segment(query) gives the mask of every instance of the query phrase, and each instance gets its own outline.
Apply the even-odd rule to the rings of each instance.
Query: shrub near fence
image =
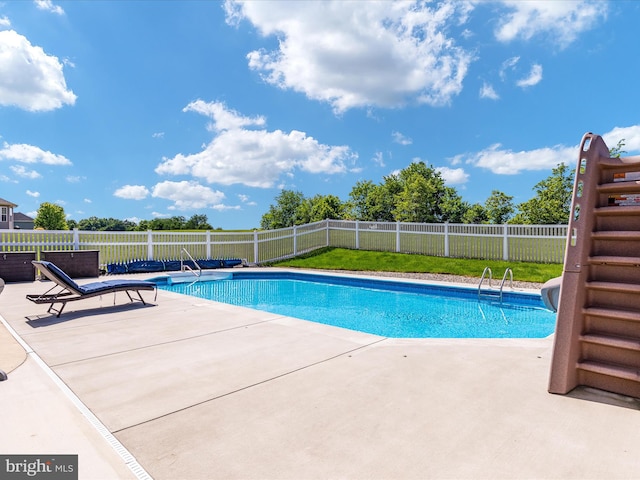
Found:
[[[285,229],[249,232],[187,231],[148,231],[144,232],[82,231],[0,230],[0,252],[35,251],[38,259],[42,250],[98,250],[101,265],[139,260],[179,260],[184,247],[192,257],[199,259],[241,258],[253,263],[263,263],[286,258],[326,246],[368,250],[400,252],[437,256],[546,263],[563,263],[567,231],[567,225],[501,225],[433,224],[327,220]]]

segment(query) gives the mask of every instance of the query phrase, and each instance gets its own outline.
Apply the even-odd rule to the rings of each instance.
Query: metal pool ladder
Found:
[[[191,285],[199,280],[202,274],[202,270],[200,266],[194,259],[188,251],[184,248],[182,248],[181,251],[180,266],[181,272],[189,271],[195,275],[196,279]],[[197,267],[198,271],[197,272],[192,268],[184,263],[184,254],[186,254],[196,267]]]
[[[493,289],[491,284],[492,280],[492,272],[489,266],[484,268],[478,287],[478,300],[484,298],[488,300],[497,299],[502,304],[503,298],[503,290],[508,274],[509,276],[510,286],[513,290],[513,273],[511,268],[507,267],[502,278],[499,288],[497,291]],[[482,290],[482,285],[486,277],[488,279],[489,289]]]

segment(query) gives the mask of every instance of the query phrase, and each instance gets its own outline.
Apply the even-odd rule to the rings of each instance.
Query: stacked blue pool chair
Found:
[[[142,273],[169,272],[174,271],[180,271],[182,266],[184,266],[193,270],[204,269],[230,268],[243,265],[243,259],[198,259],[195,263],[190,260],[181,261],[179,260],[138,260],[124,263],[115,263],[107,264],[107,274]]]

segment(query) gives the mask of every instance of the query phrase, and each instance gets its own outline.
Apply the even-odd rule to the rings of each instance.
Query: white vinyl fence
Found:
[[[436,256],[547,263],[563,263],[567,225],[499,225],[396,223],[331,220],[325,221],[276,230],[245,232],[228,232],[206,231],[197,232],[171,231],[124,232],[120,231],[84,231],[0,230],[0,252],[34,251],[37,257],[44,251],[98,250],[101,265],[139,260],[179,260],[184,247],[194,259],[209,259],[241,258],[259,264],[291,257],[326,246],[368,250],[410,253]]]

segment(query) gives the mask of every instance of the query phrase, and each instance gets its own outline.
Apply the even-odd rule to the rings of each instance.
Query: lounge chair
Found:
[[[136,300],[131,296],[130,292],[136,292],[141,303],[146,304],[140,293],[141,290],[156,290],[156,283],[139,280],[115,280],[101,281],[80,285],[75,282],[65,273],[51,262],[33,260],[32,264],[47,278],[55,283],[53,287],[42,294],[36,295],[26,295],[27,299],[37,304],[50,304],[48,313],[56,312],[58,318],[68,302],[81,300],[110,293],[124,291],[132,302]],[[60,303],[60,308],[56,310],[53,305]]]

